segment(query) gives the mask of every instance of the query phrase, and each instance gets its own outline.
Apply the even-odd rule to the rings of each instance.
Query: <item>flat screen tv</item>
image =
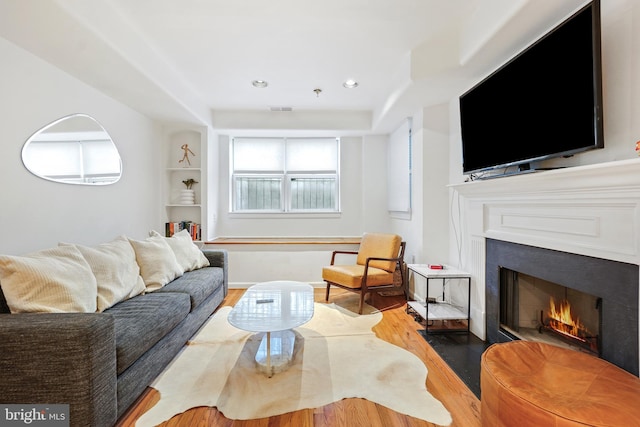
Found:
[[[594,0],[545,35],[461,96],[459,100],[460,105],[463,172],[471,175],[492,169],[519,166],[519,170],[527,169],[530,162],[556,157],[567,156],[591,149],[604,147],[603,137],[602,84],[600,45],[600,0]]]

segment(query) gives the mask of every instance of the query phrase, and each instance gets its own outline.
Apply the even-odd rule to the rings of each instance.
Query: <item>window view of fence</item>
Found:
[[[335,210],[336,194],[336,178],[291,178],[291,206],[292,210],[304,210],[308,209],[315,210]]]
[[[282,182],[282,178],[246,177],[235,177],[235,204],[234,211],[253,210],[274,210],[278,211],[282,210],[282,200],[281,196]]]
[[[339,208],[339,181],[338,170],[339,140],[335,138],[233,138],[231,160],[232,174],[231,197],[231,208],[233,212],[336,212]]]

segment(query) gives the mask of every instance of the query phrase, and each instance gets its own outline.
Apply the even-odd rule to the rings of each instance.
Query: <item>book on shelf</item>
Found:
[[[189,233],[194,241],[201,240],[201,225],[190,221],[181,221],[179,222],[169,222],[165,223],[165,236],[170,237],[179,232],[183,230],[188,230]]]

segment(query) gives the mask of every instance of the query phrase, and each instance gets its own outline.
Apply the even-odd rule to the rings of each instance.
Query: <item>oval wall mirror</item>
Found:
[[[74,114],[57,120],[49,124],[38,131],[27,140],[22,150],[22,160],[26,168],[32,173],[37,176],[51,181],[70,184],[93,185],[106,185],[115,183],[120,179],[122,170],[122,162],[116,146],[107,132],[94,118],[85,114]]]

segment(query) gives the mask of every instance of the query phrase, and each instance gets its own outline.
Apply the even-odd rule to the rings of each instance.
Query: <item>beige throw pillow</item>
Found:
[[[136,255],[133,248],[125,236],[120,236],[110,242],[93,247],[75,245],[88,263],[97,281],[97,310],[101,312],[121,301],[143,293],[145,289],[145,284],[140,274],[140,269],[136,261]],[[69,244],[61,243],[61,246]]]
[[[146,286],[146,291],[151,291],[159,289],[176,278],[180,276],[185,272],[179,264],[173,251],[163,237],[159,236],[152,236],[143,241],[128,239],[135,251],[137,262],[140,268],[140,272]]]
[[[210,265],[209,261],[199,248],[194,244],[190,234],[186,229],[179,232],[168,238],[163,236],[156,231],[152,231],[152,236],[161,237],[165,239],[171,248],[173,250],[178,262],[185,272],[194,270],[205,267]]]
[[[95,312],[97,307],[97,283],[89,265],[78,249],[73,246],[67,246],[47,249],[21,256],[14,256],[4,255],[0,256],[0,285],[12,313],[37,312]]]

